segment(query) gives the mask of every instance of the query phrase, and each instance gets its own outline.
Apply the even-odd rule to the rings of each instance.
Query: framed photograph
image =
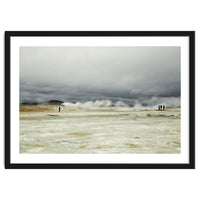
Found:
[[[5,31],[5,168],[22,169],[168,169],[195,169],[195,31],[190,31]]]

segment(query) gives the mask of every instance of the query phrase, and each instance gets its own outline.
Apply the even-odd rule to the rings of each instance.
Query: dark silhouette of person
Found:
[[[58,109],[60,113],[61,107],[58,108]]]

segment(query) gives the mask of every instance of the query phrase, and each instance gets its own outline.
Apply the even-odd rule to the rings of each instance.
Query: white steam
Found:
[[[78,102],[74,103],[67,102],[63,103],[64,106],[73,107],[108,107],[112,106],[112,101],[108,100],[96,100],[95,102],[91,101],[90,101],[83,103]]]
[[[129,107],[129,105],[128,105],[122,101],[118,101],[115,103],[115,107]]]
[[[157,109],[157,105],[160,104],[165,104],[167,108],[175,108],[180,107],[181,102],[180,101],[180,97],[153,97],[149,99],[138,100],[134,100],[132,101],[132,105],[130,105],[122,101],[113,102],[110,100],[104,100],[88,101],[83,103],[79,102],[74,103],[68,102],[63,103],[64,106],[69,107],[88,107],[86,108],[93,107],[113,107],[111,106],[118,107],[133,107],[134,111],[135,110]]]
[[[144,103],[150,106],[155,106],[159,104],[164,104],[168,107],[172,107],[175,108],[180,107],[181,103],[180,97],[151,97],[153,98],[144,101],[143,103]]]

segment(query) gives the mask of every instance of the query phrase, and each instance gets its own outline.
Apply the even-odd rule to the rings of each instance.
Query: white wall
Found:
[[[151,199],[155,200],[184,199],[200,199],[199,184],[200,186],[200,160],[198,159],[200,151],[199,138],[200,127],[198,126],[196,130],[196,170],[4,170],[4,131],[3,129],[4,111],[3,98],[1,99],[1,122],[0,126],[2,131],[1,137],[0,170],[0,193],[1,199],[39,200],[50,199],[107,199]],[[61,0],[54,1],[48,0],[36,0],[32,1],[18,0],[8,0],[0,2],[0,23],[1,45],[0,51],[1,73],[1,92],[3,97],[4,83],[3,84],[4,76],[3,72],[4,68],[4,31],[7,30],[196,30],[196,66],[199,64],[197,55],[199,54],[198,39],[200,35],[199,10],[198,1],[191,0],[189,1],[170,0],[166,1],[155,0],[121,1],[114,0],[110,1],[106,0],[97,1],[91,0],[79,0],[75,1]],[[196,105],[197,123],[200,118],[198,113],[200,107]],[[196,93],[196,101],[200,103],[200,94]],[[196,76],[199,75],[199,69],[196,67]],[[197,87],[200,83],[200,79],[196,81]]]

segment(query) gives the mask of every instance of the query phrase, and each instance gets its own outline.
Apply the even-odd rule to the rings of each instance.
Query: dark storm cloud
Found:
[[[69,100],[85,100],[103,98],[134,98],[158,96],[167,97],[173,96],[180,97],[180,47],[20,47],[20,101],[43,101],[52,99]]]

